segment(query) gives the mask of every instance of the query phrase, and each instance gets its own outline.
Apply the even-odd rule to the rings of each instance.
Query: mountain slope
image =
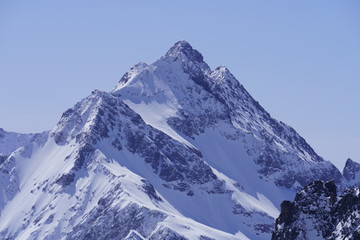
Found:
[[[1,190],[4,194],[0,196],[1,203],[0,236],[11,239],[19,237],[41,239],[113,239],[117,236],[124,239],[171,239],[171,235],[177,239],[269,239],[273,228],[273,222],[280,212],[278,207],[284,199],[292,199],[296,191],[315,179],[341,181],[341,173],[329,162],[325,161],[289,126],[272,118],[250,95],[225,67],[219,67],[212,71],[204,61],[202,55],[185,41],[179,41],[161,59],[150,65],[143,63],[138,64],[122,77],[115,89],[109,93],[96,90],[89,96],[64,113],[57,125],[48,135],[37,137],[8,156],[0,166]]]
[[[16,151],[6,160],[2,167],[8,166],[9,179],[18,179],[8,185],[20,191],[9,198],[7,204],[1,214],[0,228],[2,238],[69,239],[95,239],[124,238],[130,234],[138,234],[143,237],[158,239],[162,234],[165,240],[168,235],[181,236],[191,239],[209,236],[219,239],[242,239],[207,227],[185,218],[159,195],[148,181],[131,172],[112,159],[107,158],[102,152],[95,148],[97,139],[101,138],[100,131],[95,133],[99,127],[95,124],[98,120],[93,119],[89,126],[85,124],[84,129],[77,134],[77,139],[68,136],[69,143],[62,142],[59,136],[63,133],[60,129],[61,122],[49,137],[32,142],[27,146]],[[120,104],[118,111],[123,115],[122,124],[128,120],[126,112],[131,114],[131,110]],[[85,100],[86,103],[98,103],[99,95],[103,94],[98,92]],[[141,120],[134,114],[129,116],[129,120]],[[77,110],[82,111],[86,109],[87,105]],[[196,231],[186,226],[196,227]],[[93,106],[92,110],[101,109]],[[124,107],[124,112],[119,108]],[[67,116],[65,112],[63,119]]]
[[[181,135],[188,141],[204,134],[206,129],[221,128],[229,129],[225,134],[228,139],[239,140],[252,137],[258,146],[254,149],[245,149],[253,152],[247,155],[254,155],[252,160],[257,164],[258,172],[267,178],[271,178],[278,186],[293,187],[306,185],[309,179],[318,178],[322,179],[328,177],[324,173],[331,173],[337,181],[341,178],[340,172],[329,162],[325,161],[315,153],[313,149],[290,127],[272,118],[249,94],[225,67],[219,67],[212,71],[203,60],[201,54],[184,41],[180,41],[171,48],[163,58],[151,65],[141,64],[136,65],[129,73],[125,74],[113,92],[119,96],[149,124],[169,134],[175,130],[175,135]],[[247,147],[248,144],[238,144]]]
[[[36,134],[24,134],[12,132],[8,132],[1,128],[0,129],[0,153],[3,157],[4,156],[8,155],[16,149],[22,146],[31,140],[31,139]]]

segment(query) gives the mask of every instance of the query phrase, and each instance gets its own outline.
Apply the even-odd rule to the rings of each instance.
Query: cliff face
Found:
[[[287,239],[292,240],[309,239],[359,239],[360,235],[360,188],[353,188],[347,189],[341,196],[337,196],[336,185],[332,182],[314,181],[297,194],[293,202],[285,201],[281,204],[281,215],[276,219],[275,230],[272,236],[273,240]]]

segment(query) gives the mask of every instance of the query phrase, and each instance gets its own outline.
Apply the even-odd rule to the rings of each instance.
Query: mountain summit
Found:
[[[203,57],[201,53],[194,49],[192,47],[189,43],[183,40],[184,41],[179,41],[172,47],[170,49],[166,54],[165,56],[178,57],[179,57],[182,55],[186,56],[190,61],[192,61],[202,63],[203,61]]]
[[[201,239],[269,239],[282,201],[292,199],[298,189],[305,187],[309,182],[316,179],[342,181],[342,175],[331,163],[321,158],[293,128],[272,118],[235,78],[228,69],[222,66],[213,70],[205,63],[201,54],[185,41],[178,41],[163,57],[151,64],[139,63],[127,72],[111,92],[95,91],[71,108],[64,112],[56,127],[45,135],[38,136],[8,155],[0,166],[1,190],[1,202],[0,237],[6,239]]]

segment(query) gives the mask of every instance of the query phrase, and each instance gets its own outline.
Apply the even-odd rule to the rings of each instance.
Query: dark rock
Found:
[[[322,239],[348,239],[355,240],[359,236],[360,216],[360,189],[354,188],[346,190],[344,194],[337,198],[337,189],[334,182],[313,181],[296,195],[294,202],[284,201],[281,205],[281,215],[276,219],[275,230],[272,235],[272,240],[298,240],[302,239],[306,240],[310,240],[315,233]]]
[[[5,163],[5,159],[6,160],[8,156],[4,155],[0,153],[0,166],[4,161]]]
[[[74,169],[75,171],[79,171],[83,166],[86,161],[94,151],[96,149],[90,144],[85,144],[84,146],[80,147],[79,151],[76,157],[74,164]]]
[[[346,162],[345,166],[343,170],[343,175],[347,181],[350,181],[355,179],[358,174],[360,177],[360,163],[353,161],[349,158],[348,158]]]
[[[59,178],[56,180],[56,183],[62,185],[62,187],[65,187],[69,185],[74,182],[75,176],[75,174],[73,173],[67,173],[69,174],[64,174]]]
[[[143,188],[145,192],[146,193],[147,193],[150,198],[151,199],[155,200],[160,201],[162,202],[163,200],[161,198],[156,192],[152,184],[148,181],[144,179],[140,180],[144,183]]]

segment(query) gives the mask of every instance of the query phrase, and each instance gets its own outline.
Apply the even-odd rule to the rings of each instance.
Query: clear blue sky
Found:
[[[205,60],[213,68],[224,64],[272,116],[294,127],[315,149],[324,158],[342,167],[347,156],[360,163],[360,0],[336,1],[327,0],[283,1],[129,1],[0,1],[0,126],[6,130],[22,132],[36,132],[53,128],[63,112],[95,89],[111,90],[120,78],[131,66],[140,61],[150,63],[161,57],[177,40],[187,40],[204,55]]]

